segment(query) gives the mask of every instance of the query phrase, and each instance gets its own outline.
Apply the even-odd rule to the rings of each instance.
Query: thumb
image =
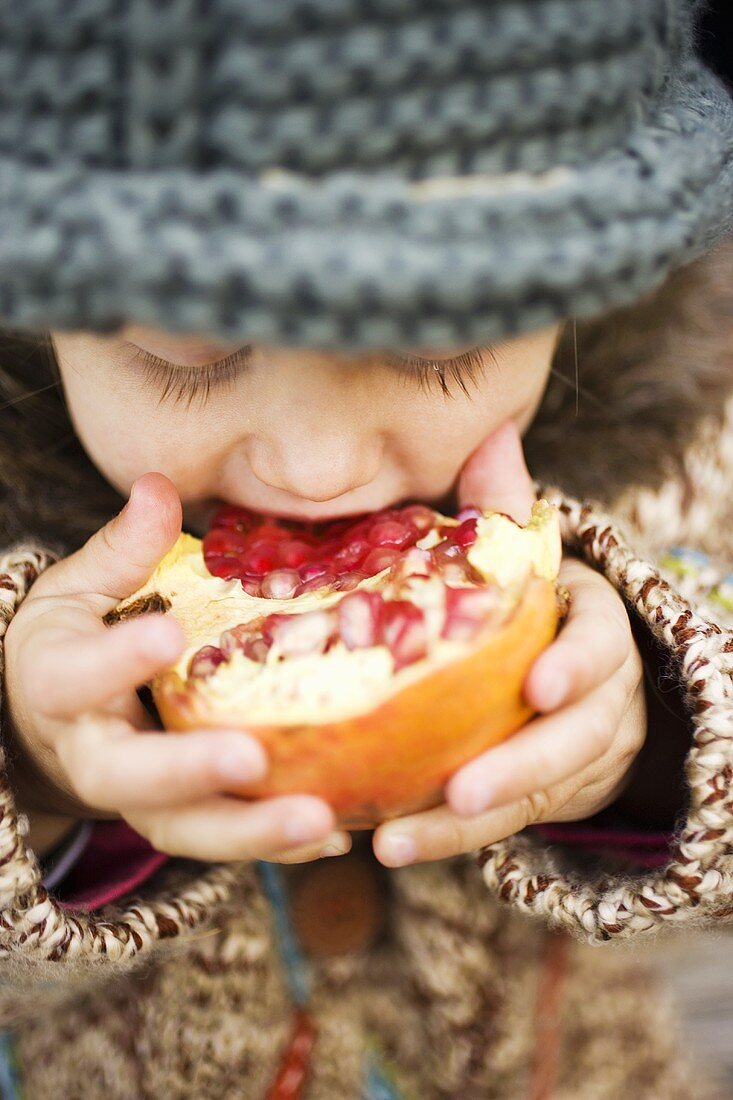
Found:
[[[182,529],[182,507],[176,487],[164,474],[146,473],[136,480],[132,487],[129,500],[122,510],[90,538],[80,549],[45,572],[34,585],[34,594],[44,596],[96,596],[100,598],[100,614],[105,614],[122,599],[132,594],[147,581],[167,551],[172,547]]]
[[[504,512],[522,525],[529,520],[532,504],[536,498],[531,478],[525,462],[520,435],[514,421],[508,420],[481,443],[468,459],[459,475],[458,486],[458,500],[460,508],[473,504],[485,511],[490,510]]]

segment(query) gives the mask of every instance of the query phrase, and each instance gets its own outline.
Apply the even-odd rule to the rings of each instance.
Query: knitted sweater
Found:
[[[26,1100],[57,1094],[70,1100],[225,1097],[265,1100],[289,1051],[292,1090],[278,1093],[308,1100],[348,1100],[371,1096],[467,1100],[602,1100],[706,1097],[709,1092],[700,1071],[686,1063],[668,1004],[640,953],[608,942],[637,941],[668,928],[720,924],[733,916],[733,802],[730,798],[733,634],[725,579],[733,559],[730,495],[719,491],[733,477],[733,406],[715,403],[694,354],[688,363],[671,364],[649,412],[633,387],[615,403],[623,418],[594,428],[590,443],[555,390],[548,393],[529,451],[555,440],[533,468],[564,487],[543,489],[560,505],[565,547],[605,574],[625,599],[638,627],[658,643],[662,666],[679,684],[689,715],[689,745],[675,833],[660,859],[629,860],[609,851],[594,855],[562,830],[533,829],[460,858],[378,872],[387,920],[383,934],[365,950],[330,956],[309,955],[292,942],[287,924],[288,901],[305,868],[243,863],[209,865],[185,859],[167,859],[146,879],[97,909],[74,901],[42,885],[43,867],[24,839],[25,826],[0,756],[0,1024],[12,1037],[19,1082]],[[0,558],[0,632],[39,573],[53,558],[33,529],[25,540],[16,532]],[[633,480],[640,452],[653,437],[660,453],[679,449],[679,465],[665,477]],[[611,509],[573,495],[593,478],[605,479]],[[583,379],[586,394],[619,384],[620,370]],[[701,565],[664,549],[682,543],[710,554]],[[694,418],[697,430],[670,438],[666,414],[677,425]],[[575,433],[566,468],[560,471],[556,445]],[[47,499],[39,485],[36,517],[43,517]],[[306,1060],[309,1070],[303,1081],[293,1069]],[[638,362],[624,380],[640,378]]]

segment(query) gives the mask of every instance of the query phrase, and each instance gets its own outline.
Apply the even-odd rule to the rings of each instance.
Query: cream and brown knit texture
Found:
[[[635,556],[607,516],[558,495],[567,545],[597,565],[646,619],[679,666],[695,710],[696,738],[688,763],[690,810],[671,864],[664,872],[596,882],[560,865],[557,855],[516,837],[479,855],[392,871],[389,935],[368,953],[315,962],[313,1011],[320,1035],[306,1100],[359,1100],[365,1035],[378,1036],[409,1096],[427,1100],[535,1100],[530,1079],[537,1057],[535,1011],[548,927],[516,910],[530,911],[590,942],[648,931],[665,922],[714,921],[731,915],[730,827],[731,634],[695,612],[648,563]],[[0,777],[0,953],[4,979],[0,992],[0,1023],[14,1025],[26,1100],[57,1094],[71,1100],[193,1100],[202,1097],[263,1099],[290,1031],[291,1007],[267,903],[254,865],[212,865],[174,862],[131,897],[93,913],[63,911],[42,887],[37,859],[25,844],[11,789]],[[570,941],[561,1001],[559,1065],[552,1100],[697,1100],[708,1095],[704,1079],[685,1064],[669,1013],[640,960]],[[31,545],[0,556],[0,634],[50,555]]]
[[[523,911],[542,915],[554,925],[593,942],[655,930],[668,923],[700,924],[733,917],[733,712],[733,632],[699,613],[675,590],[654,566],[635,555],[609,516],[556,494],[563,520],[564,543],[604,573],[666,648],[686,692],[694,727],[693,742],[686,761],[688,807],[674,844],[671,860],[661,873],[636,877],[604,874],[595,881],[582,880],[562,866],[561,859],[552,849],[539,848],[523,834],[485,849],[479,856],[488,888]]]

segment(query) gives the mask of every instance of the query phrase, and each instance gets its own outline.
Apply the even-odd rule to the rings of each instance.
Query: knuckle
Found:
[[[524,795],[520,802],[520,824],[517,831],[544,820],[549,816],[552,804],[548,792],[543,789]]]

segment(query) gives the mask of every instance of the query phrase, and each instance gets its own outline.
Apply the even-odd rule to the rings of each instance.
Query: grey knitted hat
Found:
[[[733,99],[697,55],[699,0],[157,0],[0,0],[0,324],[113,331],[127,321],[245,341],[352,348],[490,342],[570,316],[582,317],[631,301],[659,284],[672,269],[703,253],[733,226]]]

